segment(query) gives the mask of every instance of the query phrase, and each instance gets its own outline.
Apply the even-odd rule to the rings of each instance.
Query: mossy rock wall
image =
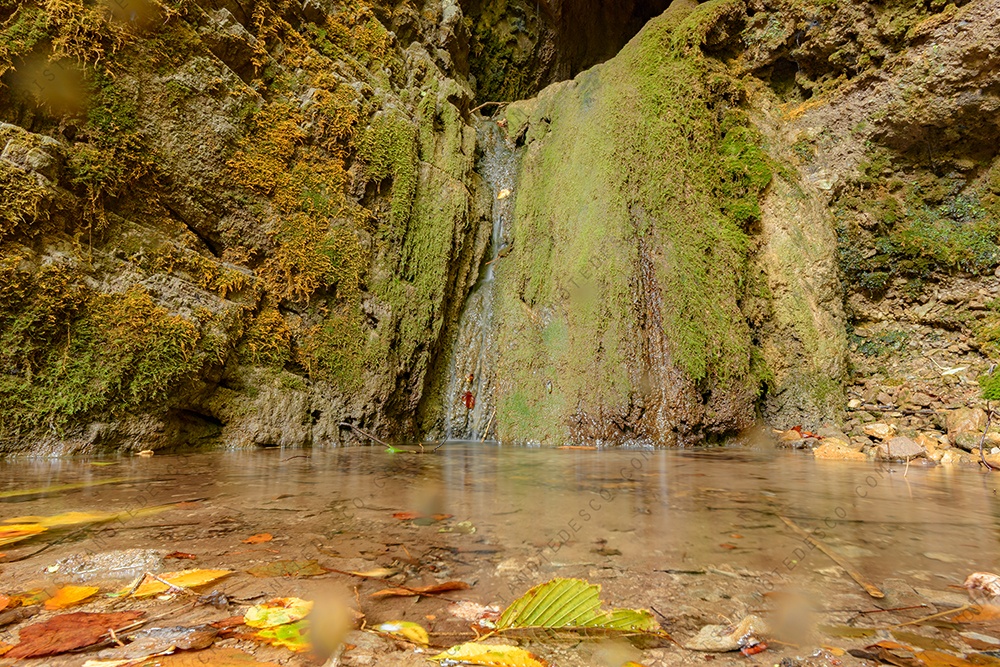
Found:
[[[785,263],[762,262],[761,248],[780,253],[809,244],[803,237],[779,241],[764,233],[802,211],[760,204],[788,199],[798,177],[767,151],[765,137],[749,119],[753,93],[720,62],[703,54],[706,35],[728,3],[713,2],[694,10],[693,3],[679,3],[650,23],[615,58],[506,111],[509,136],[524,145],[510,255],[497,264],[496,363],[496,435],[502,440],[560,443],[572,440],[685,444],[734,433],[755,423],[759,400],[775,380],[774,365],[781,366],[780,388],[791,403],[806,395],[800,415],[811,425],[833,418],[840,404],[839,381],[843,373],[843,334],[837,331],[837,310],[824,322],[774,313],[772,286],[802,271],[794,256]],[[774,354],[765,344],[766,330],[780,328],[823,359],[795,369],[790,350]],[[816,253],[831,255],[817,270],[827,285],[837,285],[831,244]],[[821,215],[811,219],[825,240],[833,239],[831,222]],[[793,296],[783,295],[782,307],[804,295],[798,282]],[[826,390],[810,385],[825,376]],[[813,303],[820,310],[831,293]]]
[[[458,6],[350,1],[325,3],[128,0],[122,16],[105,3],[0,2],[0,186],[0,258],[3,298],[0,302],[0,451],[50,452],[220,444],[230,446],[326,444],[343,440],[345,421],[386,437],[414,433],[412,407],[420,400],[431,364],[442,350],[445,322],[456,318],[470,275],[484,251],[472,194],[475,136],[470,124],[471,90],[464,77],[467,30]]]

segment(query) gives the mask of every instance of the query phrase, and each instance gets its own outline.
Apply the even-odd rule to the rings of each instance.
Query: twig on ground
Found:
[[[846,572],[853,579],[872,597],[881,599],[885,597],[884,593],[871,583],[866,580],[861,573],[856,570],[845,560],[835,552],[789,519],[781,515],[777,515],[780,519],[802,537],[825,554]]]
[[[357,426],[353,424],[346,422],[340,422],[339,426],[351,429],[372,440],[384,446],[389,447],[389,445],[375,436],[369,433]]]
[[[985,459],[984,446],[985,439],[990,427],[992,419],[992,409],[989,401],[987,401],[987,422],[982,436],[979,442],[979,452],[981,465],[985,466],[988,470],[993,471],[997,469],[993,466]]]

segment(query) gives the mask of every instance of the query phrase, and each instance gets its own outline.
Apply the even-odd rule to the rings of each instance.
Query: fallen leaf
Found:
[[[24,525],[6,525],[0,526],[0,546],[11,544],[24,540],[46,531],[45,527],[35,524],[26,524]]]
[[[57,590],[54,595],[44,602],[44,608],[47,610],[61,610],[75,605],[93,596],[99,591],[99,587],[89,586],[83,586],[67,585]]]
[[[244,616],[244,621],[247,626],[255,628],[268,628],[298,621],[306,617],[312,610],[314,602],[294,597],[274,599],[264,603],[250,607]]]
[[[596,450],[599,449],[595,446],[573,445],[564,445],[556,447],[556,449],[565,450]]]
[[[1,611],[7,608],[11,601],[11,598],[5,595],[0,594],[0,611]]]
[[[0,641],[0,656],[4,655],[12,649],[14,645],[5,643]]]
[[[259,631],[254,636],[272,645],[287,648],[295,652],[301,652],[308,651],[311,647],[308,638],[308,620],[301,620],[297,622],[268,628]]]
[[[735,545],[730,543],[723,543],[719,545],[719,546],[725,549],[731,550],[739,548]]]
[[[895,639],[909,646],[917,647],[926,650],[932,650],[941,649],[949,651],[960,652],[959,648],[939,638],[928,637],[917,633],[899,629],[895,629],[890,631]]]
[[[157,575],[159,578],[173,586],[180,588],[197,588],[213,582],[232,573],[234,571],[226,570],[194,569]],[[164,593],[170,590],[169,586],[154,578],[147,576],[145,580],[130,596],[136,598],[147,597]],[[124,592],[129,592],[126,588]]]
[[[137,453],[137,456],[144,457],[150,457],[154,456],[155,452],[153,450],[145,449],[147,450],[142,450]]]
[[[347,573],[352,575],[366,578],[383,579],[398,573],[398,570],[390,568],[375,568],[375,569],[362,572],[350,571]]]
[[[628,633],[645,632],[662,635],[662,630],[650,611],[642,609],[613,609],[605,611],[601,609],[600,586],[580,579],[556,578],[534,587],[512,603],[503,613],[497,624],[499,630],[537,628],[573,631],[595,629]]]
[[[260,533],[251,536],[241,542],[248,544],[258,544],[268,542],[272,540],[273,536],[268,533]]]
[[[11,600],[11,606],[18,606],[25,607],[40,604],[50,597],[49,592],[44,589],[34,589],[17,594]]]
[[[504,188],[499,191],[497,195],[497,200],[501,200],[505,199],[511,195],[511,190],[508,188]]]
[[[252,656],[240,650],[231,648],[212,647],[206,650],[190,653],[182,653],[160,657],[152,661],[140,663],[137,667],[281,667],[275,662],[259,662]]]
[[[425,595],[431,595],[449,591],[470,589],[470,587],[467,583],[459,581],[450,581],[433,585],[421,587],[397,587],[381,590],[371,594],[371,597],[377,598],[392,597],[397,596],[401,597]]]
[[[402,638],[420,645],[426,646],[429,642],[429,636],[426,630],[420,625],[416,623],[407,621],[392,621],[383,623],[376,627],[377,631]]]
[[[19,635],[21,641],[6,656],[14,658],[26,658],[50,656],[90,646],[96,643],[112,629],[121,629],[144,616],[146,612],[138,611],[128,611],[113,613],[97,613],[77,612],[56,616],[44,622],[27,626],[21,629]]]
[[[519,647],[507,645],[490,645],[475,643],[466,643],[451,648],[444,652],[434,656],[429,656],[430,660],[452,664],[477,665],[493,667],[546,667],[547,663],[540,658]]]
[[[280,560],[256,566],[247,570],[248,573],[256,577],[305,577],[326,574],[329,570],[319,565],[318,561],[312,560],[305,561]]]
[[[129,644],[101,651],[99,655],[102,659],[135,661],[179,650],[199,650],[207,648],[212,645],[219,631],[215,628],[207,625],[194,626],[156,627],[144,629],[128,635]]]
[[[196,560],[197,556],[193,554],[182,552],[177,551],[167,554],[163,559],[179,559]]]
[[[966,609],[959,611],[953,616],[949,620],[959,623],[984,623],[994,621],[1000,619],[1000,606],[988,604],[982,605],[974,605]]]
[[[960,657],[934,650],[924,650],[914,654],[915,658],[928,667],[970,667],[973,663]]]
[[[37,487],[28,489],[0,492],[0,499],[25,496],[30,495],[39,495],[66,491],[103,485],[122,483],[133,481],[126,478],[111,479],[56,485],[45,487]]]
[[[397,512],[392,515],[394,519],[403,520],[412,520],[420,517],[421,515],[415,512]]]

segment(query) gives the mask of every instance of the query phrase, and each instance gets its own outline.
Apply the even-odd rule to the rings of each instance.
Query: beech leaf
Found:
[[[89,586],[82,586],[68,585],[57,590],[54,595],[45,601],[44,606],[46,610],[58,610],[67,608],[75,605],[93,596],[99,591],[99,587]]]
[[[475,643],[467,643],[453,647],[428,659],[448,664],[481,665],[492,667],[546,667],[547,663],[531,653],[519,647],[507,645],[491,645]]]
[[[180,588],[197,588],[213,582],[232,573],[234,571],[228,570],[196,569],[160,574],[157,579],[147,576],[144,582],[130,595],[135,598],[148,597],[168,592],[171,588],[162,581],[167,582],[171,585]]]
[[[639,632],[661,635],[664,633],[650,611],[634,609],[616,609],[605,611],[601,609],[600,586],[578,579],[557,578],[534,587],[514,602],[502,613],[497,625],[498,630],[537,628],[575,631],[595,629],[615,632],[632,633]]]

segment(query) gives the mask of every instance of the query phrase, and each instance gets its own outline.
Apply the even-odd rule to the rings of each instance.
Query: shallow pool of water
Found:
[[[0,498],[1,517],[44,516],[71,511],[134,511],[159,504],[183,503],[165,511],[83,531],[54,533],[0,549],[12,560],[51,546],[0,571],[0,593],[62,582],[60,573],[45,571],[70,554],[142,548],[191,553],[197,561],[170,567],[222,567],[240,570],[277,559],[316,559],[326,567],[357,571],[379,566],[401,569],[392,582],[415,586],[453,578],[473,586],[449,597],[503,605],[533,585],[560,575],[582,577],[602,584],[613,605],[655,607],[669,630],[684,635],[709,616],[730,618],[767,606],[774,591],[807,591],[826,609],[873,607],[857,583],[786,524],[783,518],[808,531],[896,602],[900,582],[947,596],[970,572],[1000,569],[1000,501],[997,478],[973,468],[909,467],[821,461],[793,452],[723,448],[702,450],[601,450],[512,448],[486,444],[446,444],[435,451],[415,447],[398,454],[375,448],[298,451],[267,450],[98,460],[8,460],[0,463],[0,493],[109,479],[116,482],[55,492]],[[363,610],[373,622],[409,615],[420,620],[442,600],[369,602],[361,597]],[[230,585],[244,593],[261,587],[263,580],[237,576]],[[307,595],[314,579],[293,579],[284,587]],[[262,544],[245,544],[246,537],[268,532],[274,539]],[[372,591],[386,582],[360,580],[348,582]]]

